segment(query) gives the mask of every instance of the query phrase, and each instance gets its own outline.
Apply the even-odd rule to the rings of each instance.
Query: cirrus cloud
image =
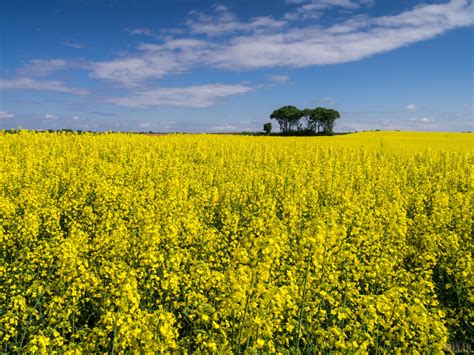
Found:
[[[40,80],[24,77],[18,77],[20,78],[8,79],[0,79],[0,89],[5,90],[27,90],[46,91],[50,91],[67,93],[75,95],[85,95],[89,94],[89,91],[84,89],[68,87],[63,82],[54,80]]]
[[[216,84],[203,85],[186,87],[172,88],[163,88],[144,90],[134,94],[125,97],[109,98],[104,99],[104,102],[111,103],[121,106],[140,108],[147,108],[155,106],[168,106],[192,108],[204,108],[212,106],[220,99],[231,96],[245,94],[253,89],[249,86],[238,84],[234,85]]]
[[[182,37],[178,34],[170,36],[158,43],[142,43],[138,48],[138,53],[106,61],[92,63],[90,76],[115,82],[128,86],[136,86],[148,80],[161,78],[169,74],[181,73],[201,66],[229,70],[252,70],[266,68],[300,68],[356,61],[435,37],[453,29],[474,24],[474,6],[470,0],[452,0],[446,3],[421,5],[396,15],[375,17],[363,16],[358,15],[327,27],[306,23],[290,23],[267,17],[254,18],[242,23],[226,6],[215,6],[209,14],[193,11],[186,23],[189,29],[186,36]],[[361,2],[339,0],[339,7],[353,8],[361,6]],[[323,8],[329,6],[329,1],[300,2]],[[205,39],[192,36],[205,34]]]
[[[0,111],[0,119],[3,119],[14,118],[15,116],[16,115],[7,111]]]

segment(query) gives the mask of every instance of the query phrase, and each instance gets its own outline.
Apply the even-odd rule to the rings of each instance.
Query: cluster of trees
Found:
[[[330,109],[319,107],[312,109],[305,109],[301,110],[294,106],[284,106],[275,110],[270,114],[270,119],[274,119],[279,123],[281,133],[301,132],[305,132],[314,134],[319,133],[319,134],[332,135],[336,119],[340,118],[339,112],[333,109]],[[271,123],[266,123],[264,126],[264,131],[270,134],[271,128]]]

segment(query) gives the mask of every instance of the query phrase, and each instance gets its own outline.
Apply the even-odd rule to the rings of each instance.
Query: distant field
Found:
[[[348,140],[356,144],[376,146],[380,144],[384,145],[388,148],[397,150],[401,149],[406,150],[410,150],[427,148],[436,150],[461,151],[474,152],[474,133],[431,132],[409,132],[387,131],[381,132],[364,132],[333,137],[339,140]]]
[[[61,134],[22,132],[15,134],[0,133],[0,347],[3,352],[183,352],[316,352],[320,351],[421,352],[447,350],[473,343],[474,273],[472,230],[474,135],[466,133],[369,132],[330,137],[262,137],[223,135],[205,135]]]

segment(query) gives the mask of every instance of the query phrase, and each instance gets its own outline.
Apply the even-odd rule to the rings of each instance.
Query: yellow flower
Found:
[[[474,263],[471,252],[473,173],[472,133],[365,132],[331,137],[257,137],[204,135],[62,134],[21,131],[17,134],[0,132],[0,350],[9,353],[142,353],[200,352],[223,353],[267,351],[271,353],[353,351],[363,352],[428,353],[441,351],[450,339],[468,338],[474,295]]]

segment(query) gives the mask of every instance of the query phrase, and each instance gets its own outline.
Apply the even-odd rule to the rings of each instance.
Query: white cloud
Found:
[[[141,52],[139,55],[121,58],[110,61],[96,62],[91,65],[92,71],[89,76],[117,82],[123,85],[131,87],[138,86],[144,81],[151,79],[161,78],[166,75],[172,73],[182,73],[199,64],[205,61],[205,57],[209,54],[210,46],[207,42],[200,40],[185,38],[179,39],[170,39],[162,44],[156,44],[144,43],[140,44],[138,48]]]
[[[284,18],[291,21],[298,20],[304,20],[313,19],[321,17],[324,11],[330,8],[340,8],[346,10],[354,10],[359,9],[361,5],[360,2],[351,0],[304,0],[300,1],[299,0],[295,1],[287,1],[287,3],[300,5],[295,9],[286,13]]]
[[[130,30],[129,29],[129,33],[133,35],[141,35],[145,36],[156,37],[156,36],[155,32],[147,28],[134,28]]]
[[[322,97],[318,99],[319,102],[330,105],[334,105],[336,102],[336,100],[332,98],[328,97]]]
[[[450,2],[437,4],[419,5],[410,10],[394,16],[384,16],[374,19],[374,23],[382,26],[397,27],[413,26],[414,27],[424,27],[428,24],[440,24],[444,29],[449,28],[456,27],[459,25],[468,25],[473,23],[473,15],[472,11],[474,7],[471,0],[451,0]]]
[[[67,93],[75,95],[86,95],[90,92],[84,89],[67,87],[63,82],[54,80],[40,80],[23,77],[19,78],[11,79],[0,79],[0,89],[23,90],[51,91],[56,92],[60,92]]]
[[[269,76],[269,79],[274,82],[279,83],[285,83],[289,81],[290,79],[291,78],[287,75],[273,75]]]
[[[109,60],[85,64],[64,59],[34,59],[19,70],[20,77],[12,79],[0,79],[0,89],[16,89],[61,92],[76,95],[87,95],[87,90],[69,87],[61,81],[36,79],[61,70],[75,68],[90,69],[89,77],[112,81],[137,90],[128,96],[108,98],[107,102],[123,106],[136,107],[168,106],[185,107],[208,107],[229,96],[243,94],[253,89],[244,84],[236,85],[213,84],[178,88],[143,88],[147,81],[162,78],[167,75],[182,73],[202,66],[230,70],[246,70],[271,68],[305,67],[341,63],[358,60],[432,38],[452,29],[474,24],[474,6],[470,0],[452,0],[446,3],[420,5],[396,15],[376,17],[357,15],[327,27],[303,21],[292,22],[293,19],[315,16],[329,9],[353,11],[370,4],[371,0],[286,0],[296,8],[279,19],[266,16],[254,17],[243,22],[225,6],[214,6],[209,13],[190,11],[186,24],[188,30],[183,33],[182,29],[170,29],[168,37],[161,37],[148,28],[135,28],[129,31],[133,35],[153,37],[157,43],[140,43],[137,52]],[[286,75],[273,75],[268,78],[275,83],[284,83],[291,79]],[[416,104],[406,105],[408,111],[416,111]],[[421,123],[432,122],[425,116],[417,121]]]
[[[355,0],[351,1],[347,0],[286,0],[285,2],[288,4],[303,4],[308,3],[319,4],[323,8],[334,6],[347,7],[352,8],[357,7],[361,5],[366,6],[372,6],[375,4],[375,0]]]
[[[191,33],[204,34],[210,36],[220,35],[225,33],[240,32],[262,31],[281,28],[285,26],[286,21],[278,20],[268,16],[254,17],[245,22],[241,22],[234,13],[231,12],[228,7],[222,5],[212,6],[210,13],[206,13],[199,11],[190,11],[188,21],[187,19],[186,23]]]
[[[64,70],[69,68],[67,61],[63,59],[33,59],[26,65],[19,69],[19,73],[23,76],[31,76],[42,77],[47,76],[54,72],[61,70]]]
[[[13,118],[15,117],[15,114],[5,111],[0,111],[0,119],[4,119]]]
[[[359,60],[376,54],[385,52],[434,37],[453,28],[474,24],[473,11],[473,4],[464,0],[453,0],[447,4],[418,6],[414,9],[398,15],[367,19],[349,23],[349,31],[335,34],[332,28],[325,29],[315,26],[309,26],[290,29],[284,33],[258,34],[236,37],[230,40],[228,45],[220,48],[214,55],[213,65],[223,68],[230,68],[250,69],[266,67],[302,67],[340,63]]]
[[[179,69],[170,57],[166,57],[162,55],[155,56],[147,56],[123,58],[105,62],[97,62],[92,65],[92,71],[90,74],[91,77],[115,81],[126,86],[136,86],[143,81],[152,78],[160,78],[169,73]]]
[[[433,120],[427,117],[420,117],[422,118],[417,118],[411,119],[411,121],[421,123],[428,123],[433,122]]]
[[[47,113],[47,114],[44,115],[44,118],[47,120],[54,120],[58,119],[58,116],[56,115]]]
[[[25,65],[18,70],[21,77],[45,77],[50,75],[55,72],[67,70],[72,69],[89,69],[89,64],[83,61],[76,61],[68,60],[60,58],[54,59],[32,59]]]
[[[234,132],[257,131],[262,131],[263,122],[260,120],[241,120],[239,121],[234,121],[220,122],[203,127],[204,131],[216,133]]]
[[[208,129],[211,131],[216,131],[220,132],[227,131],[234,132],[240,130],[239,127],[236,126],[231,124],[226,123],[224,124],[223,124],[212,126]]]
[[[160,45],[154,44],[148,44],[144,43],[140,44],[139,49],[145,51],[155,52],[167,50],[177,50],[181,51],[192,50],[198,48],[204,48],[208,47],[209,43],[205,41],[192,38],[181,38],[179,39],[169,39],[164,43]]]
[[[367,117],[353,117],[337,124],[338,130],[343,131],[357,131],[378,129],[389,130],[400,130],[411,131],[415,130],[434,131],[446,129],[439,125],[436,120],[427,117],[423,117],[405,120],[400,120],[390,117],[383,119],[367,119]],[[456,126],[451,126],[451,129],[457,130]]]
[[[176,123],[175,121],[167,121],[163,122],[140,122],[138,125],[139,128],[144,130],[159,131],[167,131],[171,130]]]
[[[67,41],[63,43],[66,46],[77,49],[82,49],[86,47],[82,44],[78,42],[74,41]]]
[[[201,108],[209,107],[215,104],[220,99],[231,96],[244,94],[252,90],[250,86],[240,85],[211,84],[205,85],[176,88],[161,88],[148,90],[144,90],[126,97],[112,98],[105,99],[104,102],[112,103],[117,105],[130,107],[145,108],[156,106],[171,106],[178,107]]]
[[[168,37],[158,44],[153,43],[141,44],[137,54],[92,64],[90,76],[117,82],[127,86],[137,86],[148,80],[161,78],[168,74],[185,72],[195,67],[205,66],[230,70],[249,70],[262,68],[297,67],[304,67],[342,63],[359,60],[432,38],[452,29],[474,24],[474,5],[469,0],[451,0],[450,2],[432,5],[421,5],[396,15],[378,17],[356,16],[328,27],[317,26],[302,22],[289,23],[268,17],[254,18],[242,23],[226,6],[214,6],[210,14],[192,11],[187,22],[189,33],[208,35],[206,40],[187,37],[180,38],[178,34]],[[335,5],[340,8],[355,9],[371,1],[319,0],[317,1],[296,1],[302,6],[309,5],[322,8]]]

